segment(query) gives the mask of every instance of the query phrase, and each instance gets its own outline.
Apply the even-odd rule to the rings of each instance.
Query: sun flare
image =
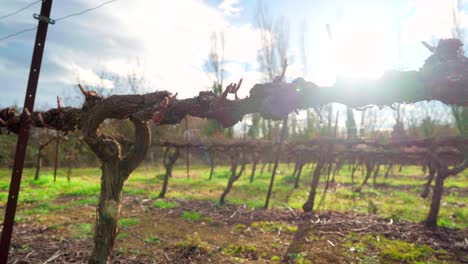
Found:
[[[368,25],[358,25],[354,26],[349,26],[341,29],[338,33],[335,45],[335,65],[336,75],[356,79],[362,78],[369,79],[374,79],[378,78],[382,75],[388,64],[387,59],[389,56],[389,51],[388,44],[385,40],[385,36],[382,29],[373,27]]]

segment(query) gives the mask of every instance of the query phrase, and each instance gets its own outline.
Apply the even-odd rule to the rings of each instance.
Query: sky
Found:
[[[210,50],[210,37],[213,32],[225,32],[225,56],[226,84],[245,78],[239,95],[245,96],[254,84],[263,81],[257,61],[257,52],[260,47],[260,37],[255,17],[259,1],[252,0],[118,0],[93,11],[59,21],[49,27],[36,102],[37,107],[54,106],[56,95],[68,98],[77,95],[76,83],[80,82],[86,85],[104,87],[110,93],[116,92],[117,86],[125,86],[125,82],[115,83],[116,76],[122,80],[132,73],[145,77],[144,92],[167,90],[178,94],[178,98],[190,97],[210,88],[212,81],[204,66]],[[436,39],[451,37],[453,0],[356,0],[352,1],[340,0],[270,0],[264,2],[273,18],[283,17],[288,22],[290,33],[290,48],[287,55],[290,64],[286,76],[289,81],[299,76],[322,85],[332,85],[338,75],[353,78],[377,78],[385,69],[418,69],[430,54],[419,42],[424,40],[434,44]],[[6,106],[23,103],[35,33],[31,31],[0,42],[0,106]],[[38,23],[31,15],[39,12],[40,2],[30,8],[15,15],[0,20],[0,38],[25,28],[33,27]],[[97,6],[106,0],[68,0],[53,2],[51,17],[58,18]],[[14,11],[32,2],[32,0],[0,0],[0,16]],[[307,73],[301,61],[300,37],[304,22],[306,31]],[[327,23],[331,26],[333,38],[329,38],[326,29]],[[466,13],[463,8],[461,15],[464,27]],[[64,100],[71,105],[77,102]]]

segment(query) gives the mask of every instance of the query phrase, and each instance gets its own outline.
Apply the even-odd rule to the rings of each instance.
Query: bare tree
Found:
[[[259,1],[255,19],[256,26],[258,27],[260,34],[260,39],[261,47],[257,55],[257,60],[260,66],[259,71],[263,73],[265,82],[270,82],[274,81],[275,77],[283,75],[281,73],[283,66],[283,62],[287,60],[287,54],[289,46],[289,23],[284,17],[276,18],[270,13],[266,5],[263,1]],[[273,126],[270,120],[266,120],[262,127],[262,133],[265,138],[272,139],[272,132]]]
[[[371,136],[375,136],[376,132],[382,128],[384,121],[384,119],[378,114],[380,114],[378,110],[374,108],[370,108],[365,111],[364,125],[367,135]]]
[[[210,39],[211,43],[211,48],[208,57],[207,61],[205,63],[205,72],[212,81],[212,85],[211,89],[215,95],[221,96],[223,92],[224,78],[225,71],[224,69],[225,59],[224,61],[225,45],[225,41],[224,32],[213,32]],[[220,124],[215,121],[210,120],[207,125],[205,133],[209,136],[217,135],[218,136],[225,136],[229,138],[233,138],[233,129],[231,128],[224,129]]]
[[[140,62],[137,58],[137,63],[136,68],[133,68],[127,75],[127,80],[128,88],[131,93],[136,94],[143,93],[145,89],[144,89],[147,84],[147,81],[144,72],[144,70],[140,70]]]
[[[213,83],[212,87],[212,91],[217,95],[221,95],[223,91],[224,71],[224,57],[225,43],[224,32],[213,32],[210,39],[211,41],[211,49],[208,55],[208,59],[205,64],[205,71],[212,81]]]
[[[468,107],[464,106],[460,106],[453,105],[451,108],[456,127],[458,131],[461,135],[468,135]],[[462,0],[457,0],[456,5],[453,9],[453,21],[454,27],[452,31],[452,36],[461,40],[464,41],[465,34],[464,29],[461,25],[461,17],[460,12],[462,9]]]
[[[265,81],[272,82],[276,76],[281,76],[282,64],[287,58],[287,53],[289,46],[289,26],[288,22],[284,17],[276,18],[272,16],[263,1],[259,1],[258,8],[256,14],[256,24],[260,32],[261,47],[258,53],[257,58],[260,66],[260,70],[264,75]]]

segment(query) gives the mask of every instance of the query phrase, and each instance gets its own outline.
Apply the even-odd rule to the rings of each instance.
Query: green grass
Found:
[[[435,252],[432,248],[426,245],[421,245],[404,242],[406,241],[388,239],[378,234],[370,235],[368,234],[360,236],[352,233],[347,238],[349,239],[344,245],[350,252],[356,258],[363,262],[372,258],[377,262],[389,263],[414,263],[418,262],[425,263],[431,263],[430,259]],[[436,252],[439,254],[443,254],[443,252]]]
[[[92,233],[92,228],[91,224],[87,223],[80,223],[82,224],[75,225],[74,228],[74,237],[79,238],[91,237],[92,236],[91,231]]]
[[[97,205],[98,203],[98,198],[96,197],[85,197],[87,198],[80,199],[76,201],[73,202],[74,205],[81,205],[79,206],[88,205]]]
[[[242,245],[232,244],[231,243],[221,248],[221,251],[222,253],[227,255],[242,256],[246,254],[255,252],[256,250],[257,249],[253,246]]]
[[[153,245],[159,244],[161,243],[161,239],[159,237],[151,236],[145,239],[145,243]]]
[[[297,231],[298,227],[297,226],[282,224],[284,223],[269,221],[261,221],[257,222],[253,222],[250,227],[255,230],[256,229],[261,230],[265,232],[269,232],[276,233],[280,231],[288,233],[293,233]]]
[[[352,190],[364,180],[361,171],[356,171],[354,184],[351,183],[349,166],[344,166],[336,177],[337,187],[329,189],[323,204],[319,205],[323,192],[323,184],[320,185],[317,193],[315,210],[331,210],[345,212],[353,211],[364,214],[372,213],[387,218],[406,220],[417,222],[422,221],[429,211],[430,199],[419,198],[425,179],[419,167],[412,166],[406,167],[400,172],[395,168],[395,175],[384,180],[381,174],[377,180],[378,186],[372,186],[372,181],[358,193]],[[17,220],[26,221],[32,217],[39,216],[66,209],[75,206],[93,206],[97,205],[100,186],[100,168],[74,169],[71,182],[67,182],[65,169],[59,169],[57,182],[53,182],[52,170],[44,168],[38,181],[33,180],[34,169],[25,169],[19,199],[19,209]],[[178,206],[176,199],[205,200],[217,202],[230,174],[229,166],[216,166],[213,180],[209,181],[209,166],[193,166],[190,170],[190,179],[186,178],[185,166],[174,167],[173,176],[169,182],[169,188],[165,200],[159,199],[153,202],[153,207],[170,209]],[[439,218],[439,224],[447,227],[468,228],[468,198],[465,194],[468,187],[468,170],[460,175],[448,178],[445,185],[447,192],[443,198]],[[299,189],[293,189],[291,176],[294,165],[280,164],[270,203],[271,207],[282,208],[301,208],[307,197],[311,178],[311,166],[304,167]],[[261,165],[257,167],[254,183],[249,182],[251,166],[247,166],[245,174],[236,182],[227,198],[228,203],[243,205],[253,208],[263,208],[271,174],[265,167],[264,173],[260,174]],[[142,167],[133,172],[124,187],[124,196],[132,195],[147,198],[154,198],[159,194],[162,181],[155,176],[164,172],[161,167]],[[0,206],[4,206],[6,202],[10,175],[10,169],[0,169]],[[182,218],[191,221],[204,221],[203,216],[198,217],[196,213],[187,212]]]
[[[176,207],[177,205],[178,207],[177,203],[173,202],[166,201],[159,199],[160,200],[156,200],[153,204],[154,207],[164,209],[171,209]]]
[[[139,223],[139,219],[135,218],[121,218],[120,217],[119,222],[120,227],[125,228],[126,228],[137,225]]]
[[[181,215],[181,218],[188,221],[200,221],[202,220],[202,216],[201,213],[195,212],[184,211]]]

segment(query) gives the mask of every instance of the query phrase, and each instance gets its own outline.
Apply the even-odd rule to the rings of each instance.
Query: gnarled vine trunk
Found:
[[[260,154],[256,152],[255,152],[251,154],[253,155],[253,157],[252,168],[250,178],[250,183],[253,183],[256,170],[257,166],[258,163],[260,158]]]
[[[371,176],[374,169],[374,162],[370,160],[366,160],[364,163],[366,171],[366,174],[364,179],[361,185],[354,191],[359,192],[360,192],[365,185],[366,185],[368,181]]]
[[[377,164],[376,168],[373,175],[373,185],[375,186],[377,183],[377,179],[379,172],[381,164]]]
[[[97,211],[94,241],[95,242],[93,251],[89,261],[90,264],[101,264],[110,262],[111,251],[112,251],[118,231],[117,226],[121,210],[122,194],[122,190],[124,181],[128,176],[128,168],[122,168],[122,164],[118,159],[113,161],[104,161],[102,164],[101,189]]]
[[[209,155],[210,159],[210,171],[209,180],[212,180],[214,173],[215,164],[214,161],[214,155],[211,154]]]
[[[241,168],[239,172],[237,172],[239,156],[239,153],[232,153],[231,156],[231,175],[228,181],[228,183],[221,196],[219,202],[220,205],[224,205],[226,196],[228,195],[235,181],[237,181],[240,177],[245,169],[245,157],[243,157]]]
[[[393,164],[394,163],[390,163],[388,166],[384,176],[384,179],[387,179],[391,170],[392,170]]]
[[[351,183],[355,184],[354,183],[354,176],[356,171],[359,167],[360,165],[357,163],[356,163],[352,165],[351,179]]]
[[[439,169],[435,178],[435,184],[432,197],[429,214],[424,222],[426,226],[437,226],[437,220],[440,208],[440,203],[442,198],[444,186],[444,182],[447,175],[446,175],[440,170]]]
[[[435,177],[436,171],[435,166],[430,163],[428,164],[429,170],[429,174],[427,180],[428,181],[424,184],[424,188],[423,191],[420,196],[422,198],[427,198],[430,192],[430,190],[431,184]]]
[[[313,173],[313,178],[311,183],[311,187],[307,201],[306,201],[302,207],[305,213],[306,212],[312,212],[314,206],[316,193],[320,178],[321,173],[324,166],[323,161],[319,160],[317,164]]]
[[[36,169],[34,179],[35,181],[39,179],[40,173],[41,167],[42,169],[43,154],[44,148],[48,146],[53,140],[54,139],[51,139],[39,144],[38,150],[36,158]]]
[[[131,172],[142,162],[146,154],[150,139],[150,132],[147,123],[131,116],[130,119],[135,127],[135,143],[132,143],[127,153],[122,153],[122,144],[113,138],[99,134],[97,130],[91,131],[87,130],[84,139],[102,162],[101,189],[97,210],[94,240],[94,248],[89,260],[89,264],[101,264],[110,263],[110,257],[118,231],[118,218],[119,220],[122,204],[122,189]]]
[[[451,169],[449,169],[449,164],[442,162],[436,154],[431,154],[432,156],[431,164],[435,169],[436,174],[435,179],[435,183],[429,213],[426,219],[423,221],[425,225],[430,227],[437,226],[437,220],[440,208],[440,205],[443,193],[444,187],[444,182],[446,178],[452,175],[456,175],[464,170],[468,167],[468,153],[465,148],[464,153],[464,158],[463,162],[455,166]]]
[[[299,188],[300,176],[301,176],[304,165],[302,162],[299,166],[295,176],[294,188],[296,189]]]
[[[39,148],[36,159],[36,167],[34,179],[35,181],[39,179],[40,172],[42,165],[42,156],[43,158],[42,150],[43,149]]]
[[[170,151],[170,147],[167,147],[165,152],[164,155],[163,163],[166,170],[164,177],[164,180],[160,194],[159,193],[158,198],[164,198],[167,191],[168,183],[169,179],[172,175],[173,166],[179,157],[180,156],[180,152],[179,148],[175,148],[174,152],[173,153],[169,153]]]

